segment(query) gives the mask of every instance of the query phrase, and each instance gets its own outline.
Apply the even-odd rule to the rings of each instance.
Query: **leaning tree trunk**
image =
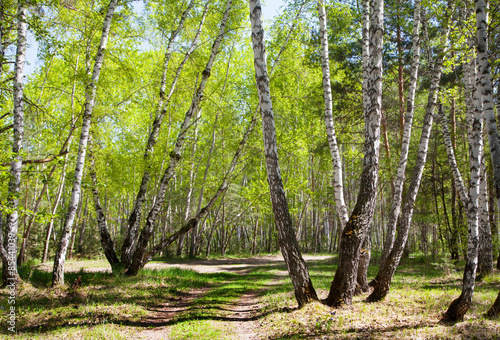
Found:
[[[208,204],[197,212],[196,216],[188,221],[181,229],[168,237],[164,238],[153,248],[149,252],[145,254],[139,266],[141,268],[154,257],[153,256],[191,230],[197,227],[202,220],[206,218],[209,213],[218,199],[227,191],[229,183],[237,164],[243,150],[256,123],[256,117],[254,116],[251,121],[240,142],[238,148],[233,157],[229,167],[223,179],[221,184],[215,194],[211,198]]]
[[[482,157],[481,164],[481,179],[480,184],[479,209],[479,247],[478,272],[483,276],[492,273],[494,267],[493,258],[493,246],[491,228],[489,219],[488,196],[486,166],[484,157]]]
[[[341,223],[342,230],[348,221],[348,211],[344,200],[342,170],[342,165],[335,130],[333,118],[331,81],[330,76],[327,27],[326,15],[323,0],[319,0],[317,4],[320,27],[321,49],[321,62],[323,77],[323,86],[325,110],[325,122],[331,157],[333,162],[334,174],[333,181],[335,202],[337,210]]]
[[[158,192],[155,200],[146,220],[145,226],[142,230],[132,257],[132,261],[126,272],[127,275],[136,275],[143,261],[146,249],[153,232],[153,228],[165,198],[166,191],[169,183],[174,174],[175,169],[181,158],[180,152],[183,145],[192,116],[199,110],[199,106],[201,102],[206,84],[211,73],[212,67],[226,31],[226,26],[231,8],[232,4],[232,0],[228,0],[226,4],[226,8],[221,21],[218,35],[213,43],[210,56],[205,68],[202,74],[202,78],[194,96],[190,107],[186,113],[173,150],[170,154],[170,162],[161,180]]]
[[[401,209],[403,188],[406,176],[406,171],[414,112],[415,105],[414,104],[420,61],[420,41],[421,5],[420,0],[416,0],[415,3],[413,25],[413,55],[407,101],[407,107],[403,131],[400,157],[396,177],[394,183],[394,193],[392,199],[392,204],[387,227],[387,232],[381,257],[381,268],[386,261],[392,249],[395,239],[397,223]]]
[[[74,176],[71,199],[69,205],[57,250],[54,262],[52,277],[52,286],[55,286],[64,284],[64,264],[67,250],[71,236],[77,208],[80,201],[81,191],[81,183],[83,172],[92,113],[95,102],[96,90],[106,48],[111,25],[112,19],[118,0],[111,0],[104,20],[103,29],[100,43],[96,57],[92,76],[86,90],[86,95],[85,108],[83,114],[82,126]]]
[[[454,179],[460,198],[466,209],[469,228],[467,258],[464,271],[462,292],[460,296],[452,302],[444,316],[444,319],[454,321],[461,320],[471,305],[474,291],[476,271],[478,261],[479,239],[478,216],[478,211],[480,172],[480,167],[483,150],[482,133],[483,124],[482,112],[478,106],[472,113],[469,109],[467,113],[469,150],[470,178],[469,193],[467,193],[455,159],[453,148],[444,113],[440,104],[440,116],[444,138],[451,170],[453,174]]]
[[[93,198],[96,214],[96,218],[99,231],[101,245],[104,253],[114,273],[120,269],[121,265],[120,261],[117,256],[114,247],[114,243],[108,230],[106,216],[100,202],[100,198],[97,186],[98,186],[93,147],[92,143],[89,140],[89,161],[90,159],[89,173],[91,180],[91,187],[93,194]]]
[[[7,216],[4,245],[7,254],[7,258],[3,260],[3,273],[4,285],[14,285],[14,292],[19,278],[16,262],[18,231],[18,221],[19,215],[18,211],[22,162],[22,149],[24,125],[23,81],[27,39],[27,10],[26,5],[23,0],[18,1],[17,22],[17,47],[14,71],[13,98],[14,107],[13,124],[13,137],[12,152],[14,157],[11,163],[10,177],[8,188],[7,206],[11,209],[11,213]]]
[[[171,59],[173,45],[176,38],[182,29],[190,11],[194,5],[194,1],[191,0],[187,7],[182,14],[178,26],[170,35],[164,58],[160,89],[158,102],[156,108],[155,117],[151,127],[143,157],[145,167],[137,196],[135,200],[134,206],[128,220],[128,225],[127,232],[122,247],[121,260],[126,267],[130,264],[136,244],[142,209],[146,196],[147,189],[151,176],[151,163],[150,159],[157,141],[162,123],[166,113],[168,104],[172,96],[184,65],[195,48],[204,23],[204,21],[208,8],[208,1],[207,3],[197,32],[190,47],[183,60],[178,67],[174,78],[171,84],[168,94],[166,94],[167,78],[168,65]]]
[[[403,208],[401,215],[400,226],[397,237],[387,259],[380,268],[372,285],[374,289],[367,300],[372,302],[382,300],[388,294],[393,276],[401,259],[405,247],[409,232],[416,199],[419,189],[427,155],[428,147],[439,89],[439,85],[443,68],[444,54],[446,53],[442,50],[439,52],[433,68],[429,95],[418,149],[417,158],[414,168],[412,178],[406,196]],[[445,33],[445,40],[450,31],[447,29]]]
[[[264,31],[261,19],[261,5],[260,0],[250,0],[250,18],[252,30],[252,43],[254,55],[254,63],[259,101],[261,112],[267,174],[276,226],[278,231],[278,240],[295,292],[295,296],[300,308],[310,301],[319,300],[310,279],[306,264],[299,249],[287,203],[280,171],[277,150],[276,134],[274,122],[267,69],[266,55],[264,43]]]
[[[373,218],[378,179],[380,140],[380,127],[382,103],[382,79],[383,75],[382,62],[382,54],[384,27],[383,19],[384,7],[384,0],[375,0],[371,2],[370,25],[370,74],[368,84],[368,92],[370,100],[369,110],[365,114],[365,129],[364,164],[360,182],[360,188],[356,204],[349,220],[341,235],[339,258],[339,264],[332,283],[326,304],[332,306],[350,305],[355,292],[359,260],[363,242]]]

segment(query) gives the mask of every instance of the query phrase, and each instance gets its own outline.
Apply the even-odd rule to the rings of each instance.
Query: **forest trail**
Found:
[[[253,340],[263,338],[259,333],[259,317],[264,314],[260,298],[263,292],[287,275],[287,271],[275,271],[275,276],[266,286],[259,290],[250,290],[245,292],[235,301],[218,306],[222,313],[217,319],[227,324],[227,329],[232,329],[235,335],[242,340]],[[192,290],[182,298],[159,305],[154,311],[154,315],[144,320],[149,325],[150,329],[141,332],[133,337],[144,339],[169,339],[169,325],[176,323],[180,317],[181,321],[189,311],[204,307],[196,305],[196,301],[211,291],[209,287]],[[284,260],[281,255],[274,255],[237,259],[194,260],[189,262],[169,263],[151,263],[146,267],[153,268],[178,267],[184,269],[190,269],[202,273],[231,272],[246,276],[254,267],[261,267],[269,264],[276,265],[283,264]],[[304,255],[305,260],[324,260],[332,257],[321,255]]]

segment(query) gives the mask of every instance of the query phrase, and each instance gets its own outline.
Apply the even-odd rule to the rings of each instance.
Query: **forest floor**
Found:
[[[292,288],[281,255],[269,255],[248,258],[196,259],[170,259],[152,262],[135,277],[128,278],[108,272],[109,267],[104,260],[67,261],[66,288],[50,289],[50,267],[38,265],[24,266],[20,273],[24,280],[19,291],[16,311],[18,338],[26,339],[289,339],[500,339],[500,321],[485,319],[484,314],[496,297],[500,288],[500,274],[496,272],[477,283],[473,305],[462,322],[442,325],[439,320],[451,301],[460,294],[462,265],[457,267],[444,260],[418,256],[405,260],[396,273],[390,293],[384,301],[377,303],[365,303],[366,295],[356,296],[352,306],[340,309],[332,309],[320,303],[313,303],[297,310]],[[329,255],[305,255],[311,277],[320,297],[326,297],[338,259]],[[5,313],[0,316],[0,338],[8,335]],[[6,290],[1,290],[0,308],[7,309]],[[82,283],[76,290],[69,287],[79,276]],[[377,266],[370,266],[369,276],[376,274]]]

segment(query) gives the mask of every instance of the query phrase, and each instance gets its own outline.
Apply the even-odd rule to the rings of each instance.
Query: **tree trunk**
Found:
[[[440,116],[444,138],[451,170],[453,174],[456,186],[461,200],[467,211],[467,217],[469,228],[467,259],[464,272],[462,292],[460,296],[452,302],[444,316],[444,319],[454,321],[461,320],[471,305],[473,296],[478,257],[479,241],[478,218],[478,211],[480,172],[483,145],[482,140],[482,130],[483,124],[482,114],[480,108],[476,106],[472,113],[469,109],[467,115],[467,120],[469,128],[468,135],[469,144],[470,184],[469,193],[467,194],[464,184],[457,166],[449,134],[445,116],[440,104]]]
[[[295,296],[300,308],[310,301],[319,300],[310,279],[306,264],[299,250],[283,187],[279,165],[277,150],[276,135],[269,85],[269,78],[267,72],[267,66],[264,42],[264,31],[261,19],[261,4],[259,0],[250,0],[250,18],[252,30],[252,41],[257,87],[262,118],[262,124],[267,174],[276,226],[278,231],[278,240],[295,292]]]
[[[196,47],[204,22],[208,7],[209,2],[207,2],[197,31],[189,49],[185,55],[183,60],[178,67],[174,78],[171,84],[168,94],[166,94],[167,76],[168,66],[171,58],[173,45],[176,38],[182,29],[189,13],[195,4],[195,0],[191,0],[187,7],[182,14],[178,26],[171,34],[168,41],[163,63],[163,69],[158,102],[156,108],[155,116],[151,127],[143,157],[145,167],[141,181],[140,187],[131,213],[128,220],[128,224],[127,233],[122,246],[121,260],[124,266],[128,266],[131,262],[137,241],[139,225],[141,220],[141,213],[146,197],[146,192],[151,176],[151,163],[150,159],[157,141],[162,123],[166,113],[168,104],[174,92],[183,67]]]
[[[89,150],[89,157],[90,161],[89,174],[91,178],[91,187],[93,195],[94,207],[96,212],[96,216],[99,232],[101,245],[106,258],[111,266],[113,273],[117,272],[121,266],[120,260],[118,258],[114,249],[114,243],[108,230],[106,217],[104,212],[100,203],[100,198],[99,193],[97,188],[98,186],[93,147],[92,143],[90,143]]]
[[[392,205],[387,226],[387,232],[381,257],[381,268],[386,261],[392,249],[396,233],[396,228],[401,208],[403,188],[406,177],[406,171],[414,112],[414,103],[417,84],[418,74],[420,63],[420,25],[421,21],[420,17],[421,9],[421,5],[419,0],[415,1],[413,35],[413,55],[410,80],[408,92],[406,116],[404,120],[404,125],[402,137],[401,151],[397,173],[394,183],[394,194],[392,198]]]
[[[3,261],[3,285],[14,285],[14,291],[17,291],[16,287],[19,277],[16,263],[18,232],[18,225],[19,211],[18,213],[21,176],[24,121],[23,81],[27,39],[27,10],[26,5],[23,0],[19,0],[17,12],[17,43],[16,58],[14,68],[13,101],[14,105],[13,124],[13,137],[12,152],[14,157],[11,162],[10,177],[8,188],[7,206],[11,209],[11,213],[7,216],[4,245],[7,256],[7,261]]]
[[[211,73],[212,67],[221,44],[222,39],[225,34],[227,23],[232,4],[232,0],[227,0],[226,9],[221,20],[219,32],[213,44],[210,56],[202,75],[202,79],[197,89],[189,109],[186,114],[178,135],[176,143],[173,150],[170,154],[170,162],[161,180],[159,189],[154,202],[153,206],[150,210],[144,227],[138,240],[136,248],[133,254],[132,261],[126,272],[127,275],[136,275],[143,262],[144,257],[149,240],[152,234],[154,225],[165,198],[166,190],[170,181],[174,174],[175,169],[181,158],[180,152],[184,142],[188,128],[190,127],[190,121],[193,115],[198,112],[200,103],[202,99],[206,84]]]
[[[139,269],[143,267],[148,262],[165,247],[166,247],[175,241],[181,236],[185,234],[197,226],[202,220],[206,218],[216,202],[222,195],[224,195],[228,187],[231,176],[235,169],[240,156],[247,141],[256,123],[256,117],[253,117],[241,141],[235,154],[234,155],[228,170],[221,184],[216,192],[207,205],[200,210],[195,217],[191,219],[177,232],[162,240],[148,252],[144,254],[143,258],[139,261],[134,260],[132,264],[128,269],[126,273],[128,275],[136,275]]]
[[[326,15],[323,0],[319,0],[317,5],[320,27],[321,49],[321,62],[323,77],[323,86],[325,111],[325,122],[331,156],[333,163],[334,173],[333,180],[334,194],[336,207],[341,221],[341,228],[343,229],[348,220],[348,211],[344,200],[341,157],[339,152],[334,125],[332,103],[332,95],[330,73],[328,50],[328,40]]]
[[[442,71],[443,67],[444,51],[440,51],[437,58],[433,69],[430,90],[419,145],[416,163],[415,164],[412,178],[407,193],[401,215],[399,232],[398,233],[392,249],[387,259],[380,268],[373,284],[374,289],[368,298],[368,301],[380,301],[388,294],[392,278],[401,259],[409,233],[416,197],[419,189],[427,155],[429,141],[432,127],[434,111],[436,105]],[[448,36],[449,29],[446,29],[445,38]]]
[[[355,291],[359,259],[363,242],[373,218],[378,179],[380,140],[380,126],[382,103],[382,58],[383,36],[384,31],[383,22],[384,5],[383,0],[375,0],[371,2],[370,25],[370,75],[368,83],[368,92],[370,99],[369,109],[365,114],[365,135],[363,171],[361,175],[359,192],[355,207],[349,220],[341,235],[339,261],[339,265],[335,274],[326,303],[331,306],[351,305]]]
[[[117,4],[118,0],[111,0],[104,20],[102,36],[96,57],[92,76],[91,80],[86,89],[86,94],[85,109],[83,115],[81,133],[74,176],[71,200],[69,205],[55,258],[52,276],[52,286],[55,286],[64,284],[64,264],[67,250],[71,236],[73,226],[76,212],[80,200],[81,192],[81,182],[83,174],[88,139],[92,113],[95,101],[97,86],[109,34],[111,23],[115,8]]]

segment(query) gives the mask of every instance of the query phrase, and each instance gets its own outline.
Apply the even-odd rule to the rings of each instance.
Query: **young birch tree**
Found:
[[[436,106],[446,49],[444,47],[439,49],[437,55],[432,71],[431,83],[428,98],[418,149],[417,158],[414,168],[412,177],[406,195],[405,200],[401,214],[400,225],[397,235],[392,248],[386,260],[382,264],[372,284],[374,289],[367,299],[369,301],[379,301],[385,297],[389,291],[391,282],[404,250],[409,233],[416,199],[419,189],[426,160],[429,141],[433,123],[435,106]],[[444,42],[441,46],[446,46],[447,42],[447,38],[450,31],[449,25],[444,31]]]
[[[442,105],[439,106],[439,117],[441,122],[444,140],[447,152],[449,163],[460,198],[466,209],[468,224],[468,244],[466,264],[464,271],[462,292],[460,296],[452,302],[443,318],[454,321],[461,320],[471,305],[474,291],[475,279],[478,260],[479,240],[478,217],[479,184],[480,180],[480,168],[483,149],[482,134],[483,123],[481,110],[477,107],[472,113],[469,109],[467,114],[469,151],[470,177],[469,193],[467,194],[466,189],[457,165],[452,144],[451,139]]]
[[[71,197],[60,238],[54,262],[52,277],[52,286],[55,286],[64,284],[64,265],[66,254],[71,237],[72,230],[78,205],[79,205],[81,193],[81,182],[83,174],[90,126],[95,99],[98,81],[105,53],[113,16],[118,0],[111,0],[108,7],[104,21],[102,34],[96,57],[93,71],[91,79],[86,89],[86,97],[83,115],[81,132],[75,170]]]
[[[264,38],[264,31],[261,16],[262,10],[260,0],[250,0],[250,17],[252,33],[252,41],[257,88],[261,113],[267,175],[276,227],[278,231],[278,240],[295,292],[295,296],[300,307],[311,301],[318,299],[310,278],[306,264],[300,252],[288,207],[280,172],[277,148],[276,133],[269,84]]]
[[[232,0],[227,0],[225,11],[221,20],[218,34],[212,46],[211,53],[204,70],[202,73],[202,77],[193,99],[190,107],[186,113],[177,138],[174,148],[170,154],[170,161],[168,166],[165,171],[160,183],[157,195],[147,217],[145,224],[138,239],[136,247],[133,254],[131,263],[126,272],[127,275],[136,275],[142,264],[146,249],[153,232],[153,228],[165,198],[166,192],[170,181],[175,173],[175,169],[181,158],[181,149],[184,143],[187,132],[190,126],[191,118],[198,112],[207,82],[210,76],[212,67],[224,36],[226,32],[226,26],[232,5]]]

